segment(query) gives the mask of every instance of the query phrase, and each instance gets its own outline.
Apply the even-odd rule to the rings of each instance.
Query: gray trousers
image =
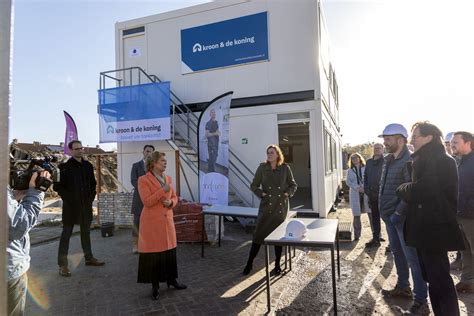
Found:
[[[463,251],[461,251],[462,261],[462,267],[461,282],[474,283],[474,229],[474,219],[471,219],[458,217],[457,219],[460,227],[463,233],[464,240],[466,249]]]

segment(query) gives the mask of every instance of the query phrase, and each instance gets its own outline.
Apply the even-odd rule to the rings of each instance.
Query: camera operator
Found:
[[[30,265],[30,258],[29,254],[30,248],[29,232],[33,226],[37,223],[38,217],[43,204],[44,197],[44,193],[36,189],[36,180],[38,176],[49,179],[50,175],[48,171],[42,171],[33,173],[27,190],[13,190],[7,186],[7,198],[8,202],[7,209],[9,228],[7,251],[8,261],[7,270],[8,292],[8,315],[24,315],[27,287],[27,271]]]

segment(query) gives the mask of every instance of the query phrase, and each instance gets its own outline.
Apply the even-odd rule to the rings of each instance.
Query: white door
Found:
[[[145,34],[140,34],[142,35],[131,36],[123,38],[123,68],[136,67],[141,67],[146,73],[148,64],[147,63],[147,52],[146,39]],[[136,85],[142,83],[147,83],[151,82],[143,74],[136,70],[123,72],[122,74],[124,82],[123,86],[124,85]]]

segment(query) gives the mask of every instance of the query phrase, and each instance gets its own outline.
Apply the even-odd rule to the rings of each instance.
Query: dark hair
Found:
[[[421,135],[426,137],[431,135],[432,137],[432,141],[430,142],[434,143],[439,144],[444,146],[443,134],[439,128],[433,124],[432,124],[427,121],[419,121],[421,122],[417,122],[412,126],[411,130],[413,134],[413,131],[418,128]]]
[[[160,158],[165,156],[165,153],[157,151],[155,151],[147,158],[146,163],[146,168],[148,172],[152,171],[153,170],[153,166]]]
[[[452,135],[460,135],[464,142],[470,142],[471,144],[471,149],[474,150],[474,136],[472,133],[465,131],[459,131],[457,132],[456,132]]]
[[[155,147],[152,145],[147,144],[147,146],[146,144],[143,148],[143,151],[147,150],[145,149],[149,147],[153,149],[153,151],[155,151]]]
[[[82,145],[81,141],[77,140],[72,140],[72,141],[68,143],[68,148],[72,150],[73,145],[76,143],[81,144],[82,147]]]

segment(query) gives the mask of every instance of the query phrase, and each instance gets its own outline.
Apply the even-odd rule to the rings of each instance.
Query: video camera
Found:
[[[11,161],[10,178],[9,184],[12,189],[17,190],[25,190],[29,188],[29,183],[31,178],[34,173],[38,173],[38,177],[36,179],[36,183],[35,188],[44,192],[55,182],[59,182],[60,174],[58,169],[51,162],[57,162],[57,158],[53,156],[45,156],[42,158],[35,158],[28,160]],[[51,179],[40,176],[39,173],[42,169],[48,171],[51,175]],[[17,165],[23,163],[28,163],[28,167],[25,169],[19,169]]]

